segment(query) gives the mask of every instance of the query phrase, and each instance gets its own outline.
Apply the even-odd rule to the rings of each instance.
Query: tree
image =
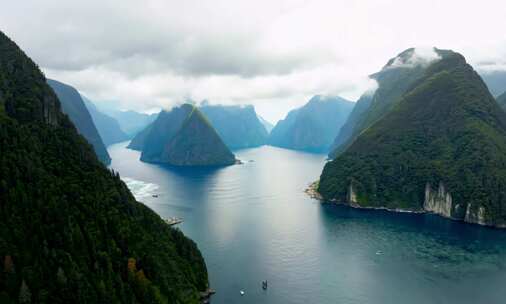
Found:
[[[20,289],[19,298],[19,303],[24,304],[32,303],[31,302],[31,293],[28,286],[27,285],[23,279],[22,284]]]

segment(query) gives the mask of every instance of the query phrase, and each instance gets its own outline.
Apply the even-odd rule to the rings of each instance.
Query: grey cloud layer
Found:
[[[300,105],[314,94],[340,94],[353,100],[365,91],[374,89],[374,83],[365,76],[380,70],[389,58],[409,47],[428,47],[451,48],[463,53],[470,61],[483,69],[505,70],[506,40],[503,21],[506,4],[498,0],[488,0],[478,6],[471,2],[452,0],[444,1],[428,0],[423,3],[413,0],[332,1],[328,0],[260,0],[254,1],[208,0],[89,0],[85,1],[49,0],[24,0],[4,2],[0,14],[0,29],[9,35],[38,63],[48,76],[72,84],[96,101],[113,100],[124,108],[146,110],[169,106],[187,98],[224,103],[254,103],[266,118],[275,121],[291,108]]]

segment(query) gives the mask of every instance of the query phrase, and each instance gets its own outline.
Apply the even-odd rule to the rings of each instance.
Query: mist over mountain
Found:
[[[338,201],[354,206],[434,212],[443,216],[468,222],[501,227],[506,227],[506,192],[502,186],[506,183],[506,113],[500,109],[480,77],[460,54],[449,51],[436,50],[442,59],[434,61],[421,71],[402,94],[393,94],[396,100],[392,106],[365,129],[332,161],[326,164],[321,176],[318,189],[325,199]],[[381,82],[376,94],[382,92]]]
[[[307,102],[303,107],[290,111],[287,115],[285,119],[279,121],[270,133],[268,141],[270,145],[292,149],[316,152],[328,152],[333,141],[355,105],[356,104],[338,96],[326,96],[316,95]]]
[[[69,85],[54,80],[48,79],[47,82],[55,92],[61,104],[63,112],[68,115],[72,122],[77,128],[78,132],[84,136],[93,147],[99,159],[105,164],[109,164],[111,161],[110,157],[101,138],[90,114],[77,90]]]
[[[130,138],[121,128],[119,124],[115,119],[110,116],[103,113],[94,105],[92,101],[85,97],[81,96],[84,102],[103,141],[106,146],[116,143],[128,140]]]
[[[264,119],[262,116],[258,115],[258,118],[260,122],[261,122],[265,129],[266,129],[267,133],[270,133],[274,127],[274,124]]]
[[[366,92],[361,96],[351,114],[335,139],[329,154],[330,158],[334,158],[355,140],[356,136],[369,127],[380,118],[392,109],[401,99],[404,93],[412,87],[424,74],[431,62],[437,61],[447,55],[446,51],[434,49],[423,50],[411,48],[404,51],[395,57],[389,60],[382,70],[370,76],[370,78],[376,80],[378,86],[376,90]]]

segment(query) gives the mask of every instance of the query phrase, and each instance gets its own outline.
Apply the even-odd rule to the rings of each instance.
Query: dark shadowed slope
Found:
[[[189,104],[185,104],[168,112],[162,111],[155,122],[149,127],[149,131],[145,138],[141,156],[141,160],[148,162],[163,163],[180,166],[213,166],[230,165],[235,163],[235,157],[229,150],[213,127],[201,112],[194,106]]]
[[[324,96],[317,95],[310,99],[308,103],[302,107],[298,109],[290,111],[285,119],[278,122],[269,135],[269,144],[285,148],[318,152],[327,152],[336,136],[352,110],[355,104],[338,96],[334,97]]]
[[[93,147],[99,159],[105,164],[109,164],[111,160],[109,155],[93,121],[93,120],[84,103],[80,95],[76,89],[70,86],[55,80],[48,79],[47,82],[55,92],[61,104],[62,111],[67,114],[77,129],[79,133],[83,135]]]
[[[105,145],[108,146],[112,144],[128,140],[130,138],[126,133],[122,131],[118,122],[114,118],[99,111],[92,101],[83,96],[81,96],[88,110],[99,133]]]
[[[109,171],[98,160],[90,145],[76,130],[73,124],[61,111],[58,99],[35,64],[8,38],[0,32],[0,219],[0,257],[2,264],[0,275],[0,303],[199,303],[199,291],[207,288],[206,266],[195,244],[180,232],[169,227],[158,215],[135,199],[116,173]]]
[[[422,77],[411,86],[391,111],[359,135],[355,141],[333,161],[326,164],[320,179],[319,190],[324,198],[358,206],[435,212],[444,216],[469,222],[502,227],[506,226],[506,142],[506,114],[499,107],[489,92],[484,82],[460,54],[447,51],[444,58],[428,66]]]

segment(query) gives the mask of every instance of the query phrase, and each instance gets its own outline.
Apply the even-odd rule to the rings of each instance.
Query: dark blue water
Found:
[[[211,303],[424,303],[506,303],[506,231],[464,224],[429,215],[397,214],[380,211],[363,211],[335,205],[322,204],[307,197],[303,191],[309,183],[318,178],[324,163],[324,156],[268,147],[236,151],[237,158],[252,162],[219,169],[178,169],[139,162],[139,152],[126,149],[123,143],[109,147],[113,168],[118,171],[139,199],[164,217],[175,216],[185,218],[180,230],[196,241],[204,256],[208,267],[211,287],[218,290]],[[267,279],[269,283],[268,291],[261,290],[261,281]],[[240,290],[244,290],[246,295],[240,296]],[[158,198],[151,197],[156,193]]]

